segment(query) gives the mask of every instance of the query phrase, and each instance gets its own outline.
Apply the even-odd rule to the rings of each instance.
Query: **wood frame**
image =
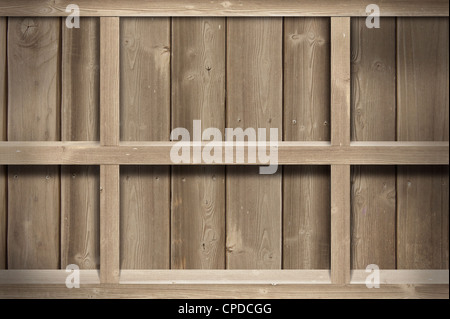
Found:
[[[366,16],[365,6],[374,1],[360,0],[348,0],[335,6],[330,0],[308,1],[285,0],[270,2],[251,0],[240,3],[197,0],[188,5],[179,1],[107,1],[101,4],[97,1],[79,0],[81,16],[101,16],[101,63],[100,108],[101,120],[100,143],[90,142],[0,142],[0,165],[100,165],[101,206],[100,211],[101,237],[101,271],[81,271],[87,279],[81,289],[68,289],[58,282],[68,274],[63,270],[46,270],[0,271],[0,297],[41,297],[44,293],[49,297],[77,298],[122,296],[127,297],[236,297],[237,290],[242,298],[279,297],[283,298],[296,297],[346,297],[353,298],[376,297],[419,297],[448,298],[448,276],[441,271],[389,270],[384,272],[386,278],[381,289],[368,289],[363,285],[364,271],[350,271],[350,165],[449,165],[449,142],[350,142],[350,16]],[[119,269],[119,165],[171,165],[169,154],[173,142],[119,142],[119,46],[119,20],[122,16],[331,16],[331,142],[278,142],[279,165],[331,165],[331,239],[331,270],[321,271],[205,271],[201,270],[202,278],[194,277],[192,271],[132,271]],[[60,0],[52,1],[0,0],[0,16],[68,16],[64,9],[70,1]],[[382,4],[382,16],[448,16],[449,2],[444,0],[423,1],[417,0],[408,2],[391,0]],[[169,280],[174,272],[177,279]],[[227,166],[236,162],[224,162]],[[24,284],[36,284],[33,288]],[[236,163],[246,165],[251,163]]]
[[[114,146],[103,146],[96,142],[0,142],[0,165],[145,165],[173,165],[170,156],[170,150],[176,142],[122,142]],[[332,145],[328,142],[278,142],[278,164],[283,165],[302,165],[306,164],[323,165],[339,165],[344,164],[359,165],[449,165],[449,144],[445,142],[352,142],[346,146]],[[248,163],[247,155],[243,157],[245,162],[238,165],[257,165],[261,164],[257,159],[256,163]],[[237,165],[235,161],[227,162],[224,157],[221,165]],[[225,143],[217,143],[223,150],[222,154],[225,154]],[[244,143],[244,155],[247,154],[248,143]],[[193,144],[189,144],[192,150]],[[182,163],[179,165],[191,165]],[[235,146],[233,152],[237,151]]]
[[[102,17],[115,16],[213,16],[319,16],[333,17],[340,16],[366,16],[365,7],[375,2],[371,0],[348,0],[340,1],[338,5],[332,0],[289,0],[267,1],[263,0],[229,1],[220,1],[198,0],[186,2],[182,0],[171,1],[157,0],[148,1],[144,0],[101,1],[77,0],[77,4],[80,8],[80,15],[85,16],[98,16]],[[65,9],[67,5],[73,3],[69,0],[1,0],[0,5],[0,16],[67,16]],[[413,0],[409,1],[397,0],[390,0],[381,2],[383,16],[449,16],[449,2],[444,0],[433,0],[429,1]]]

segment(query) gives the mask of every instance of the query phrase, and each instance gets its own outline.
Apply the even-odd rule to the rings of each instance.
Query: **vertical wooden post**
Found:
[[[350,143],[350,18],[346,17],[331,18],[331,144],[334,146],[348,146]],[[346,284],[350,282],[350,165],[331,165],[331,279],[333,284]]]
[[[119,106],[119,31],[119,17],[102,17],[100,20],[100,141],[102,146],[111,146],[118,145],[120,137]],[[119,282],[119,270],[120,266],[119,257],[120,242],[119,241],[119,231],[120,209],[119,200],[120,196],[119,191],[119,165],[101,165],[100,170],[100,279],[101,283],[113,284]]]

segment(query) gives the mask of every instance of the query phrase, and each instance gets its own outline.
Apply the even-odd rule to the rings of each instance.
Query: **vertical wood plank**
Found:
[[[100,20],[100,106],[100,143],[105,146],[118,145],[120,137],[120,124],[119,120],[120,110],[120,98],[119,94],[120,84],[120,49],[119,42],[120,35],[119,31],[120,27],[118,17],[102,17]]]
[[[330,32],[330,18],[285,18],[284,25],[284,140],[318,141],[330,139]],[[284,166],[283,174],[283,268],[290,269],[327,269],[331,266],[329,262],[330,244],[330,172],[328,167],[316,166]]]
[[[380,22],[380,28],[368,29],[365,24],[366,18],[352,18],[351,24],[352,80],[351,104],[352,140],[359,141],[396,141],[396,93],[395,18],[382,18]],[[352,213],[351,217],[352,245],[352,269],[365,269],[368,264],[376,264],[382,269],[395,269],[396,261],[395,241],[396,231],[396,176],[395,166],[358,166],[352,168]]]
[[[60,139],[60,75],[59,62],[61,25],[59,18],[9,18],[8,23],[8,141],[54,141]],[[60,229],[59,196],[60,186],[59,167],[53,166],[49,167],[9,166],[8,173],[8,268],[13,269],[50,269],[59,268],[60,262]]]
[[[227,127],[238,128],[278,128],[281,138],[282,120],[282,18],[234,18],[227,21]],[[239,167],[227,167],[226,186],[227,228],[227,269],[280,269],[282,264],[282,232],[281,219],[282,202],[280,169],[274,175],[259,175],[258,167]]]
[[[331,168],[331,279],[333,284],[348,284],[350,280],[350,208],[350,165],[332,165]]]
[[[398,84],[398,141],[449,141],[449,136],[449,58],[448,47],[449,43],[448,30],[449,22],[448,18],[398,18],[397,34]]]
[[[193,120],[201,120],[202,129],[213,127],[224,133],[225,123],[225,39],[226,24],[224,18],[174,18],[172,23],[173,45],[172,84],[172,128],[181,127],[187,128],[193,138]],[[222,269],[225,265],[225,186],[224,167],[201,166],[191,167],[173,166],[172,171],[172,213],[171,266],[175,269]]]
[[[62,28],[62,103],[61,107],[62,117],[61,140],[66,141],[92,141],[99,140],[99,35],[99,18],[80,18],[80,28],[66,28],[64,22]],[[76,264],[82,269],[98,269],[100,264],[99,251],[99,168],[94,166],[62,166],[61,171],[61,268],[65,268],[69,264]]]
[[[119,227],[120,219],[119,212],[120,208],[119,179],[119,165],[101,165],[100,168],[100,282],[108,284],[118,283],[119,279]]]
[[[341,146],[345,146],[350,144],[350,18],[332,17],[331,20],[331,141],[332,145]]]
[[[121,92],[120,96],[121,106],[121,140],[130,141],[144,141],[169,140],[170,131],[170,18],[123,18],[121,22],[121,49],[120,60]],[[122,269],[167,269],[170,265],[170,172],[167,166],[123,166],[121,170],[120,186],[121,190],[120,249],[120,263]]]
[[[101,145],[105,146],[118,145],[120,137],[120,121],[119,117],[120,111],[120,94],[119,90],[120,82],[120,47],[119,43],[120,35],[119,17],[102,17],[100,20],[100,139]],[[120,176],[119,165],[100,165],[100,279],[101,283],[113,284],[119,282],[120,260],[120,235],[119,231],[120,217]]]
[[[350,144],[350,18],[333,17],[331,20],[331,144],[335,146],[344,146]],[[333,284],[347,284],[350,280],[350,182],[350,165],[331,165],[331,279]]]
[[[398,192],[398,259],[397,268],[402,269],[448,269],[448,217],[449,207],[448,196],[449,192],[448,181],[448,167],[438,166],[409,166],[399,167],[397,184]]]
[[[449,52],[448,18],[397,18],[398,99],[398,141],[449,141]],[[399,167],[397,180],[398,196],[398,245],[397,266],[401,269],[431,269],[448,268],[448,167],[419,167]]]
[[[330,139],[330,29],[330,18],[285,18],[284,27],[284,141],[326,141]]]
[[[6,92],[7,84],[6,52],[7,44],[7,18],[2,17],[0,20],[0,141],[5,141],[7,137],[6,133],[7,127],[7,90]],[[7,173],[6,166],[0,166],[0,269],[6,269],[6,245],[7,201]]]

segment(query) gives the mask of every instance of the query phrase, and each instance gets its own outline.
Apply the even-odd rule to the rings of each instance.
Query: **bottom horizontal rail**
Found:
[[[73,289],[69,289],[60,285],[36,285],[32,286],[16,285],[0,286],[0,298],[65,298],[69,299],[116,298],[131,298],[135,299],[144,298],[166,299],[171,298],[188,298],[215,299],[219,298],[264,299],[300,299],[304,298],[357,299],[394,299],[398,298],[425,299],[449,299],[449,285],[383,285],[379,288],[369,289],[364,285],[263,285],[253,284],[251,285],[105,285],[101,286],[95,285],[88,285]]]
[[[121,284],[270,284],[274,285],[279,284],[331,284],[330,274],[330,270],[121,270],[120,281]]]
[[[190,285],[243,285],[256,284],[261,285],[265,284],[274,285],[331,284],[330,270],[121,270],[119,284],[124,285],[130,284],[149,285],[185,284]],[[381,285],[392,284],[449,284],[449,270],[380,270],[379,280]],[[43,284],[56,284],[65,285],[67,277],[73,273],[65,270],[0,270],[0,285]],[[98,270],[79,270],[80,285],[100,284]],[[364,270],[353,270],[350,284],[360,284],[364,285],[369,274]]]

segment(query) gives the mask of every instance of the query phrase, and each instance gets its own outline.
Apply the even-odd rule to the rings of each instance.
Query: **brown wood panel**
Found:
[[[398,123],[397,132],[399,141],[449,141],[449,53],[448,49],[449,43],[448,18],[399,18],[397,26],[398,94]]]
[[[284,141],[330,141],[330,18],[285,18],[284,23]]]
[[[448,167],[434,166],[408,166],[399,168],[397,186],[398,192],[398,265],[398,269],[448,269],[448,223],[449,204],[448,200],[449,190]]]
[[[398,121],[397,134],[400,141],[410,140],[423,141],[448,141],[449,137],[449,52],[448,18],[423,18],[399,18],[397,23],[398,99]],[[397,265],[399,269],[409,268],[413,269],[448,268],[448,168],[440,167],[399,167],[397,180],[398,198],[398,210]]]
[[[351,135],[353,141],[395,141],[396,137],[396,67],[395,18],[381,18],[380,23],[380,28],[367,29],[364,18],[353,18],[351,22],[351,72],[352,76],[351,105]],[[370,264],[376,264],[382,269],[395,269],[396,261],[395,241],[396,231],[396,170],[394,166],[358,166],[352,168],[352,214],[351,218],[352,244],[352,269],[364,269]]]
[[[173,49],[172,72],[172,128],[181,127],[188,129],[193,139],[193,120],[201,120],[202,130],[211,127],[219,129],[223,135],[225,126],[225,46],[226,22],[224,18],[174,18],[172,22],[172,43]],[[190,167],[173,166],[172,171],[172,206],[171,267],[175,269],[220,269],[225,267],[225,168],[200,166]]]
[[[120,116],[121,124],[121,141],[164,141],[170,138],[170,18],[126,18],[121,20],[121,65],[121,86],[120,90],[121,112]],[[121,248],[120,252],[121,268],[126,269],[165,269],[170,267],[170,172],[168,166],[122,166],[121,171]]]
[[[282,134],[282,30],[282,18],[234,18],[227,21],[227,127],[236,128],[278,128],[280,139]],[[227,219],[226,223],[227,269],[279,269],[282,265],[282,193],[281,168],[274,175],[259,175],[258,167],[241,167],[227,167],[226,186],[226,195]]]
[[[66,141],[99,141],[99,30],[100,24],[98,18],[81,18],[80,27],[70,29],[62,25],[62,71],[61,140]],[[69,264],[76,264],[82,269],[99,269],[99,168],[91,166],[61,166],[61,268],[65,268]]]
[[[60,34],[61,26],[59,18],[10,18],[8,22],[8,141],[52,141],[60,139]],[[60,205],[59,198],[60,184],[59,167],[37,167],[9,166],[8,173],[8,268],[45,268],[49,269],[58,268],[60,264]]]
[[[0,18],[0,141],[5,141],[7,137],[6,133],[7,129],[7,74],[6,62],[7,38],[7,18]],[[0,269],[6,269],[6,258],[7,250],[6,252],[7,208],[7,168],[4,166],[0,166]]]
[[[314,141],[329,140],[330,136],[330,18],[285,18],[284,24],[284,140]],[[283,268],[290,269],[329,269],[330,237],[330,173],[328,167],[299,166],[284,166],[283,171]]]

